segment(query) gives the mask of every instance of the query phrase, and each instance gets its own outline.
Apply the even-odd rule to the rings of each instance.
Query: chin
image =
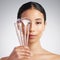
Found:
[[[29,43],[35,43],[37,40],[38,39],[29,39]]]

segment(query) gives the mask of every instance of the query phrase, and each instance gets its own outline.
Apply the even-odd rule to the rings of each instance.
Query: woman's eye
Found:
[[[36,22],[36,24],[41,24],[43,22]]]

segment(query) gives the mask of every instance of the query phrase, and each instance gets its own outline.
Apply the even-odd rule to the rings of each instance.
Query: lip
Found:
[[[36,36],[37,35],[29,34],[29,38],[32,39],[34,39]]]

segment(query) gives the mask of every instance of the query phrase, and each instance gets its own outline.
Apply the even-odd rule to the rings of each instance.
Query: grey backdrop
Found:
[[[17,17],[16,19],[18,9],[22,4],[28,1],[34,1],[38,2],[45,8],[47,15],[47,25],[43,35],[41,39],[41,44],[43,48],[51,52],[56,54],[60,54],[60,0],[0,0],[0,57],[8,56],[12,51],[14,47],[19,45],[19,44],[16,34],[14,26],[14,22],[16,22]]]

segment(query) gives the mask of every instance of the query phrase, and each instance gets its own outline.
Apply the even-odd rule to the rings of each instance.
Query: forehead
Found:
[[[42,21],[44,18],[43,14],[39,11],[35,9],[29,9],[25,11],[24,11],[21,16],[21,18],[26,18],[32,20],[36,20],[34,19],[40,18]]]

